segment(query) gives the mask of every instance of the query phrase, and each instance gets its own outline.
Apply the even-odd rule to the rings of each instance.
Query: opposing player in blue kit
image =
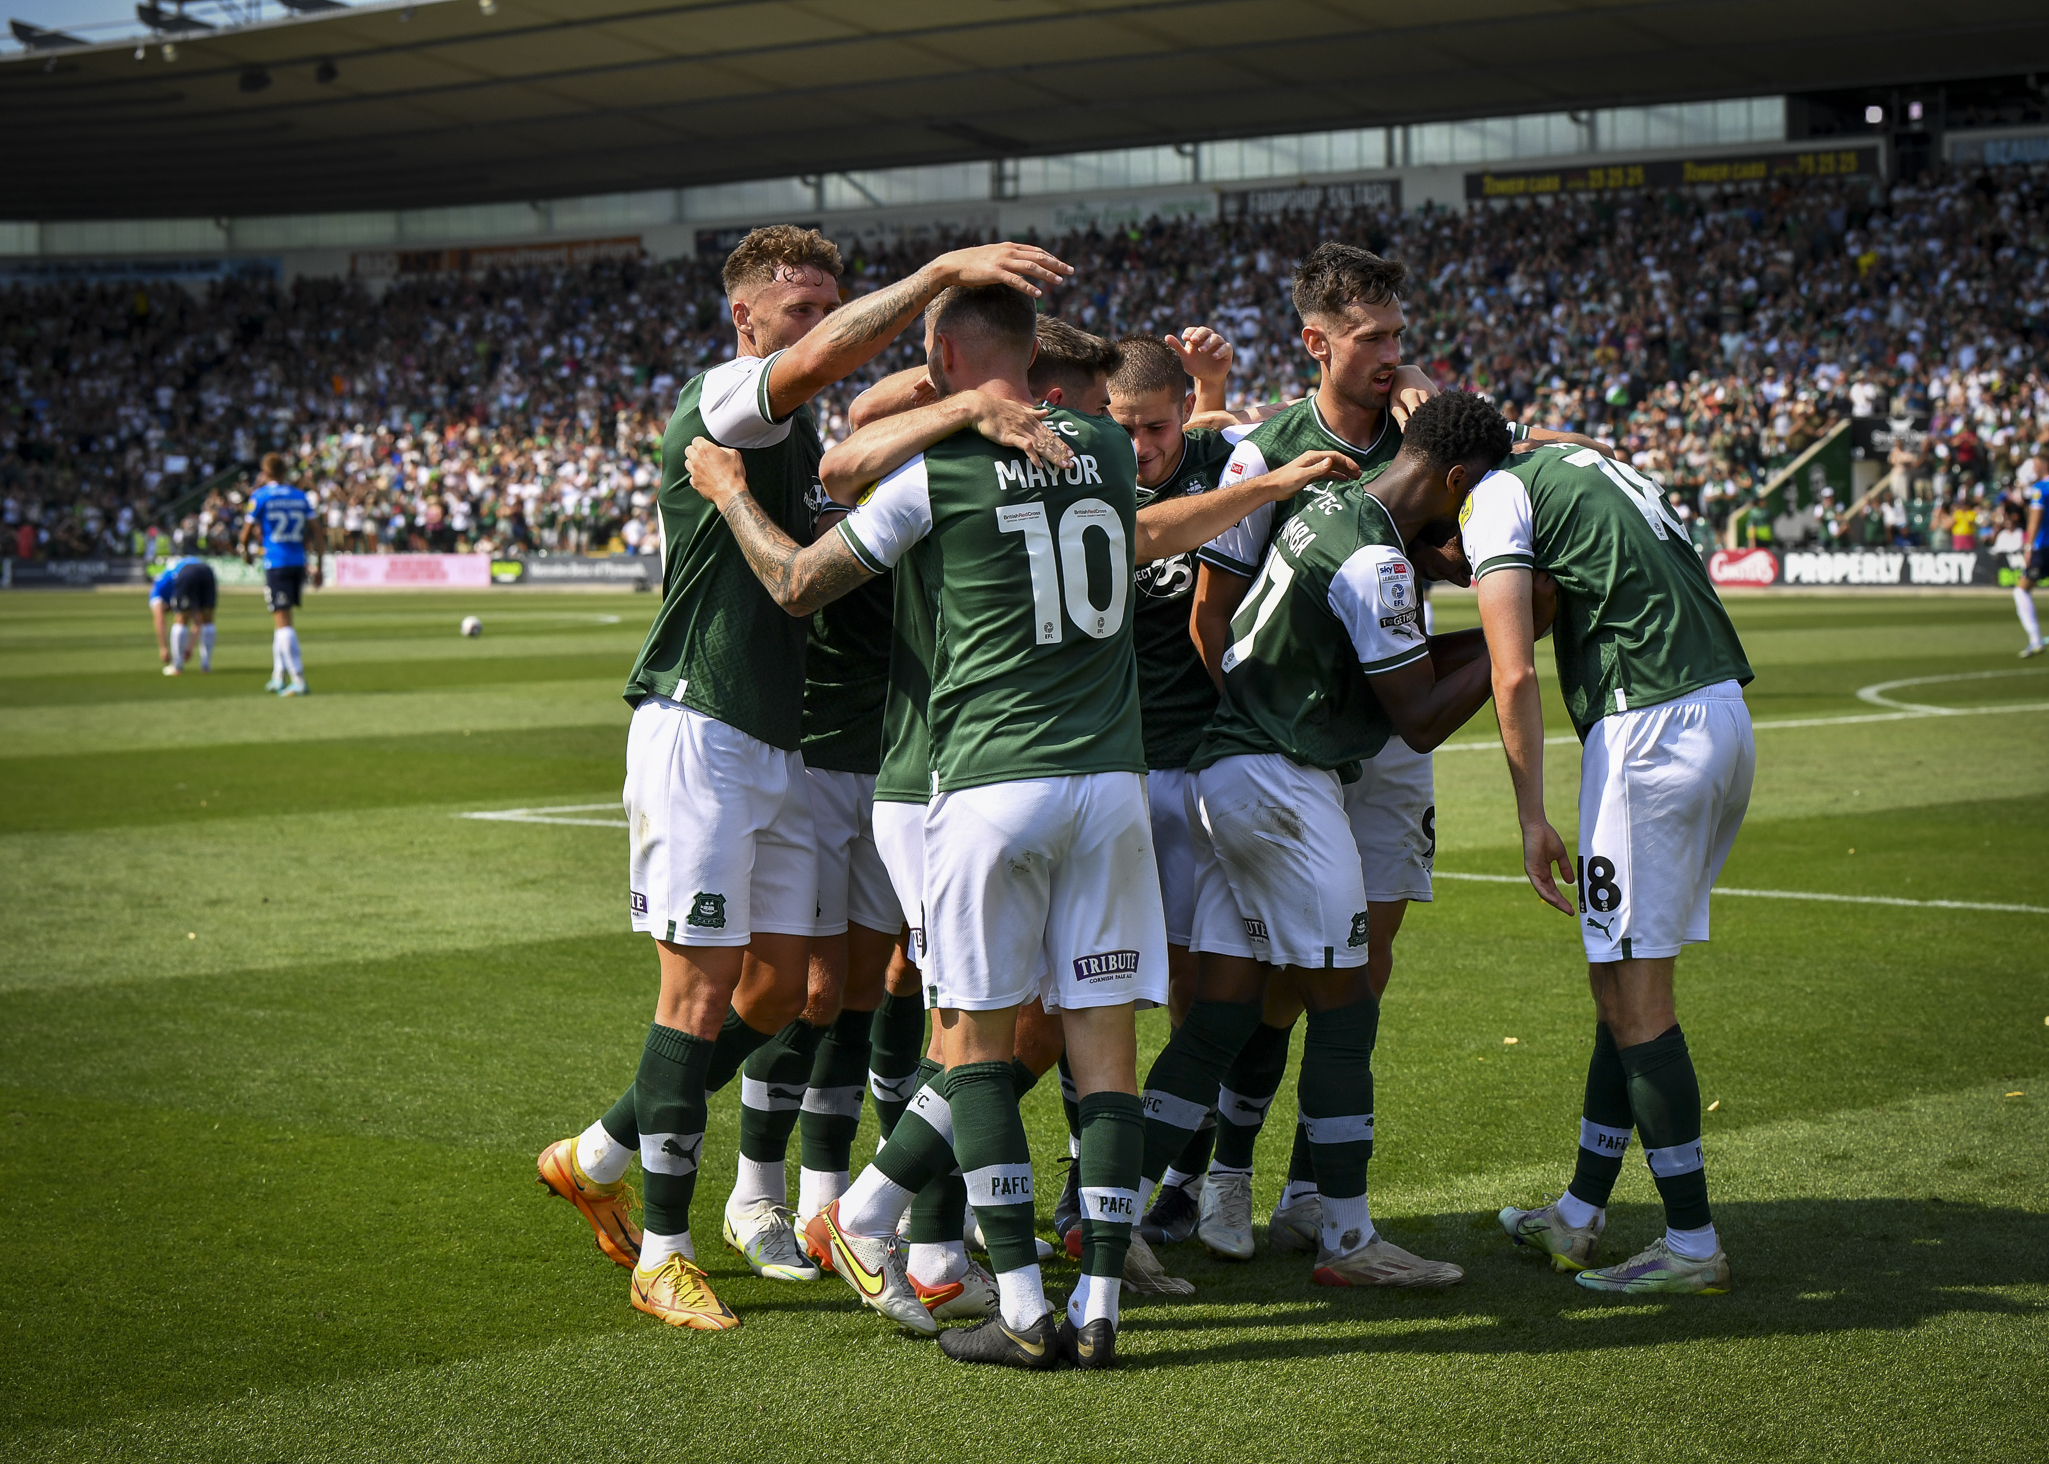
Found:
[[[309,576],[315,589],[322,587],[321,555],[324,550],[324,527],[306,493],[284,481],[288,465],[283,453],[269,453],[261,461],[261,480],[249,503],[249,512],[239,539],[245,559],[252,559],[252,545],[260,542],[264,563],[266,606],[274,617],[273,669],[265,690],[284,696],[302,696],[308,693],[293,615]]]
[[[209,672],[215,638],[214,613],[217,601],[217,580],[212,568],[203,560],[189,556],[174,560],[152,584],[149,601],[163,675],[178,676],[197,644],[200,671]]]

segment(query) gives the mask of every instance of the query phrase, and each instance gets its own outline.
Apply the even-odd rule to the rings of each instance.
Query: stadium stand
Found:
[[[1286,289],[1291,264],[1321,238],[1347,237],[1412,266],[1410,354],[1441,381],[1485,390],[1531,421],[1616,436],[1694,522],[1696,537],[1771,534],[1774,526],[1741,514],[1768,476],[1851,414],[1926,421],[1918,452],[1897,454],[1891,485],[1856,505],[1831,499],[1775,525],[1781,542],[1992,544],[2019,510],[2011,469],[2049,434],[2049,382],[2038,363],[2049,314],[2049,167],[1935,169],[1914,183],[1820,182],[1713,193],[1605,194],[1546,204],[1405,213],[1324,212],[1069,235],[1050,244],[1078,273],[1046,308],[1100,334],[1214,324],[1239,348],[1233,395],[1241,403],[1302,394],[1310,386]],[[243,465],[275,447],[297,455],[338,547],[362,551],[594,552],[648,549],[660,432],[680,380],[732,350],[714,259],[403,279],[378,298],[351,280],[226,280],[197,295],[171,284],[17,286],[0,293],[0,375],[13,384],[0,426],[0,552],[29,559],[226,548]],[[849,246],[847,286],[866,291],[955,241],[942,232],[886,248]],[[822,414],[829,436],[842,432],[846,392]],[[917,347],[904,343],[874,369],[912,364]]]

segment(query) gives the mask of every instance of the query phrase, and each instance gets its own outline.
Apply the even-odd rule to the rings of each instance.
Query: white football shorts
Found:
[[[1756,753],[1750,718],[1738,684],[1730,680],[1664,703],[1604,716],[1590,730],[1583,749],[1579,814],[1579,895],[1581,932],[1589,962],[1675,957],[1683,945],[1708,941],[1710,893],[1740,828],[1751,793]]]
[[[817,861],[809,787],[799,753],[781,750],[669,699],[651,696],[641,701],[630,720],[623,802],[629,826],[629,895],[633,930],[682,945],[745,946],[755,932],[810,935],[817,904]]]
[[[891,935],[899,929],[900,906],[876,846],[872,823],[874,775],[807,767],[817,851],[817,915],[811,933],[817,937],[844,934],[850,922]]]
[[[1342,787],[1336,773],[1303,766],[1277,754],[1228,756],[1192,776],[1190,829],[1196,868],[1194,950],[1311,968],[1350,968],[1367,962],[1367,903],[1359,852],[1344,808]]]
[[[1167,941],[1172,945],[1186,947],[1191,937],[1194,902],[1194,856],[1189,832],[1187,790],[1192,775],[1180,769],[1154,769],[1145,774],[1153,844],[1158,869]]]
[[[910,933],[905,955],[916,965],[924,965],[924,912],[923,905],[925,804],[877,800],[872,804],[871,824],[878,855],[899,905],[902,921]]]
[[[1138,772],[1104,773],[1011,781],[936,794],[928,810],[925,834],[926,986],[928,1006],[969,1010],[997,1010],[1041,998],[1047,1010],[1166,1002],[1168,982],[1164,924],[1144,784]]]
[[[1359,855],[1367,902],[1431,901],[1435,845],[1434,777],[1431,754],[1415,752],[1397,736],[1391,737],[1378,755],[1364,762],[1361,778],[1343,787],[1343,803]]]

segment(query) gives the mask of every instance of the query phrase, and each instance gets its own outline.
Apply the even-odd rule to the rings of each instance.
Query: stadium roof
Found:
[[[19,219],[252,216],[513,201],[863,169],[1503,114],[1717,98],[2049,70],[2049,6],[2038,0],[1777,0],[1453,0],[1421,9],[1384,0],[693,0],[447,0],[443,3],[362,5],[271,23],[178,34],[172,61],[158,42],[36,50],[0,62],[0,211]]]

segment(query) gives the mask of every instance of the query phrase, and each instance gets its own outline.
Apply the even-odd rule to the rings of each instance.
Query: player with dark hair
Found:
[[[1541,1251],[1590,1290],[1719,1293],[1730,1286],[1730,1266],[1713,1223],[1705,1175],[1698,1080],[1674,1006],[1674,960],[1683,946],[1709,939],[1709,894],[1738,833],[1751,793],[1756,750],[1741,687],[1753,678],[1739,639],[1682,524],[1672,515],[1661,488],[1630,467],[1588,449],[1547,446],[1498,464],[1474,489],[1461,520],[1491,662],[1498,717],[1522,830],[1526,874],[1539,897],[1579,921],[1596,1017],[1574,1176],[1561,1197],[1532,1209],[1504,1207],[1498,1219],[1513,1240]],[[1529,579],[1542,569],[1558,583],[1556,658],[1565,706],[1582,741],[1577,869],[1546,815],[1543,772],[1544,728],[1529,610]],[[1633,1127],[1666,1209],[1666,1232],[1627,1261],[1596,1271],[1591,1267]],[[1553,866],[1578,887],[1578,907],[1553,879]]]
[[[1421,630],[1406,542],[1457,508],[1474,480],[1509,450],[1508,429],[1481,399],[1452,392],[1418,406],[1399,452],[1371,482],[1311,487],[1296,498],[1230,628],[1234,638],[1219,659],[1221,701],[1191,761],[1190,816],[1196,871],[1194,950],[1200,953],[1195,1001],[1147,1078],[1146,1183],[1152,1185],[1219,1095],[1219,1085],[1259,1027],[1270,982],[1286,982],[1308,1009],[1299,1106],[1321,1207],[1313,1280],[1328,1285],[1442,1286],[1462,1279],[1457,1267],[1416,1257],[1376,1235],[1366,1201],[1366,1171],[1373,1139],[1371,1054],[1378,1027],[1378,999],[1368,949],[1371,920],[1359,842],[1345,804],[1345,778],[1397,736],[1415,753],[1427,753],[1470,717],[1488,696],[1488,666],[1469,646],[1430,641]]]
[[[1028,312],[1040,289],[1072,272],[1040,248],[1004,243],[945,254],[904,280],[839,307],[839,251],[815,231],[781,225],[749,233],[724,269],[738,354],[685,383],[664,439],[660,518],[664,597],[623,693],[635,712],[629,730],[624,801],[629,827],[629,896],[632,927],[655,938],[661,989],[634,1083],[602,1119],[541,1153],[540,1181],[578,1206],[608,1257],[632,1268],[631,1304],[674,1326],[711,1330],[739,1325],[697,1267],[688,1218],[705,1126],[706,1094],[804,1009],[810,942],[818,917],[815,825],[800,751],[807,628],[761,589],[726,523],[693,487],[685,448],[706,441],[730,449],[761,513],[784,534],[808,541],[822,496],[816,476],[822,450],[807,401],[873,358],[942,290],[967,283],[1014,296]],[[760,1253],[795,1254],[786,1211],[767,1205],[746,1237]],[[636,1149],[644,1169],[646,1231],[636,1235],[622,1174]]]
[[[164,676],[180,675],[196,640],[200,672],[209,672],[215,640],[214,618],[217,602],[217,581],[214,571],[203,559],[188,556],[172,561],[152,584],[149,601]]]
[[[1036,350],[1027,375],[1028,388],[1036,400],[1046,405],[1065,408],[1091,416],[1105,415],[1109,401],[1107,379],[1119,367],[1119,347],[1053,316],[1039,316],[1035,323]]]
[[[260,543],[264,563],[266,608],[274,615],[272,675],[264,690],[288,697],[307,695],[301,649],[293,619],[308,578],[317,590],[323,583],[324,524],[314,513],[310,496],[286,481],[289,465],[284,454],[273,452],[262,457],[260,481],[249,501],[248,513],[239,538],[244,560],[253,560],[254,547]]]

